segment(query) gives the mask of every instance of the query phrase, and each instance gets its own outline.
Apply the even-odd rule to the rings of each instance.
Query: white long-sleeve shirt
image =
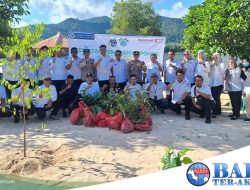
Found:
[[[157,96],[157,100],[160,100],[164,98],[163,93],[163,91],[166,91],[166,84],[160,81],[157,81],[157,83],[152,85],[151,86],[150,90],[146,92],[150,93],[149,94],[149,98],[154,99],[155,96]],[[148,86],[149,88],[150,83],[149,83],[145,86],[145,90],[147,90]]]
[[[67,72],[68,75],[72,75],[74,76],[74,80],[75,80],[81,79],[81,72],[80,63],[83,61],[78,57],[72,62],[72,66]],[[71,61],[73,59],[71,58],[73,57],[70,57],[67,62],[68,65]]]
[[[229,72],[229,76],[226,76],[226,82],[225,89],[228,91],[242,91],[242,87],[241,74],[241,68],[237,67],[236,68],[230,69]]]
[[[54,85],[50,85],[49,87],[44,86],[46,85],[41,85],[40,87],[39,85],[38,92],[39,92],[35,97],[34,104],[36,108],[45,108],[43,107],[51,101],[53,102],[57,100],[57,93],[56,89]],[[39,96],[41,94],[43,95],[41,99]]]
[[[101,60],[101,61],[98,65],[96,69],[97,71],[97,73],[98,81],[109,80],[109,78],[111,75],[111,67],[112,69],[111,57],[107,55],[105,56],[107,57],[105,57],[101,55],[99,55],[96,60],[97,62],[100,58]]]
[[[195,71],[196,66],[196,62],[193,60],[189,60],[188,62],[182,65],[182,66],[185,71],[185,80],[189,83],[191,84],[194,83]]]
[[[150,62],[146,64],[147,68],[146,75],[146,81],[149,82],[151,81],[151,75],[155,73],[158,75],[158,80],[161,80],[161,77],[160,72],[158,68],[158,65],[155,63]],[[161,66],[163,65],[161,64],[160,64]]]
[[[35,58],[33,57],[32,56],[30,60],[29,61],[27,55],[22,61],[21,59],[21,66],[25,67],[24,68],[24,76],[30,79],[31,79],[35,80],[37,76],[37,71],[38,71],[35,67],[36,63],[37,65]]]
[[[11,81],[18,81],[20,77],[19,78],[20,73],[19,72],[20,66],[20,62],[19,60],[15,60],[13,64],[11,63],[10,62],[10,59],[6,58],[8,59],[5,59],[5,61],[9,62],[8,64],[3,64],[2,67],[3,75],[3,79]]]
[[[202,64],[197,63],[195,71],[195,76],[200,75],[203,77],[203,81],[204,83],[209,85],[210,83],[209,73],[210,71],[210,65],[208,61],[205,61],[205,66]]]
[[[38,76],[39,80],[41,80],[45,77],[50,76],[51,78],[51,69],[52,71],[51,64],[51,59],[53,58],[49,57],[46,57],[42,62],[39,69],[38,70]]]
[[[223,63],[221,63],[217,65],[211,64],[210,69],[210,86],[213,87],[219,86],[224,84],[224,82],[225,72],[227,68],[225,64]]]
[[[13,97],[20,95],[18,101],[15,103],[12,104],[22,106],[24,105],[21,91],[21,87],[19,87],[15,89],[14,90],[11,94],[11,98],[15,98]],[[27,87],[24,91],[24,98],[32,98],[32,90],[28,88]],[[26,104],[25,106],[27,106]]]
[[[181,69],[181,64],[178,60],[174,59],[173,61],[170,60],[166,60],[166,62],[163,66],[163,71],[164,69],[165,75],[166,77],[165,82],[169,82],[169,83],[173,81],[174,80],[176,80],[176,70],[172,67],[169,65],[171,64],[176,67]]]
[[[65,67],[66,67],[67,63],[67,61],[65,57],[57,57],[56,56],[55,61],[54,63],[52,58],[51,61],[52,69],[51,76],[52,80],[65,80],[67,76],[67,71]]]
[[[248,78],[244,81],[243,86],[243,92],[246,94],[250,94],[250,69],[247,70],[249,71],[245,73],[247,77]]]
[[[83,91],[85,91],[84,94],[86,95],[90,95],[95,96],[100,92],[100,88],[98,82],[93,82],[91,86],[89,87],[87,86],[89,86],[87,82],[85,82],[81,84],[78,91],[78,94],[82,94]]]
[[[119,62],[117,59],[112,62],[113,68],[113,75],[115,76],[117,84],[118,83],[122,83],[126,82],[127,78],[127,64],[125,60],[124,59],[120,59]]]

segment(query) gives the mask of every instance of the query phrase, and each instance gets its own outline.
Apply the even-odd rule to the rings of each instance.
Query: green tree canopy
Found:
[[[114,34],[133,35],[161,35],[161,26],[160,15],[156,14],[154,10],[151,2],[146,2],[144,3],[140,0],[121,0],[120,2],[116,2],[114,5],[113,9],[114,15],[113,14],[111,23],[112,27],[111,29],[106,32]]]
[[[195,53],[197,53],[199,49],[204,49],[210,55],[216,51],[223,54],[228,54],[234,57],[239,57],[241,58],[250,54],[250,0],[205,0],[201,5],[197,5],[190,7],[189,12],[184,18],[184,22],[187,26],[187,28],[184,32],[184,38],[182,44],[183,48],[189,49]]]
[[[20,16],[29,14],[28,7],[27,3],[28,3],[29,0],[1,0],[0,3],[0,16],[1,14],[0,21],[0,43],[2,44],[6,42],[6,38],[10,36],[12,34],[11,32],[11,28],[10,24],[13,22],[17,22],[17,24],[20,20]]]

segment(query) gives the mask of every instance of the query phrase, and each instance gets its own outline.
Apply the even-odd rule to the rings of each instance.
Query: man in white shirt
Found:
[[[181,105],[184,104],[185,106],[185,119],[188,120],[190,119],[190,112],[192,103],[191,101],[190,94],[191,86],[184,78],[184,73],[182,70],[178,70],[176,73],[176,80],[172,81],[167,87],[168,92],[169,91],[172,90],[173,92],[172,100],[171,101],[170,105],[170,109],[176,112],[176,114],[181,114]]]
[[[213,99],[211,93],[211,89],[208,85],[203,82],[203,77],[199,75],[198,74],[195,78],[195,85],[192,87],[191,92],[192,101],[193,105],[193,109],[192,110],[200,115],[200,118],[206,118],[204,122],[208,124],[211,123],[211,111],[212,103]]]
[[[74,48],[71,48],[71,53],[72,57],[69,57],[68,62],[67,60],[68,65],[67,63],[66,68],[68,71],[68,73],[66,74],[74,76],[74,81],[75,85],[79,88],[82,82],[81,79],[81,71],[80,64],[82,61],[78,56],[78,51],[76,47],[72,47]]]
[[[49,57],[46,57],[42,60],[40,60],[40,66],[38,70],[38,75],[39,83],[38,81],[39,86],[43,84],[43,81],[44,77],[49,76],[51,76],[51,59],[53,58]],[[44,46],[40,48],[40,52],[42,53],[48,51],[48,47],[46,46]]]
[[[5,117],[11,117],[12,115],[8,107],[6,107],[6,91],[4,86],[0,84],[0,118]]]
[[[58,94],[61,89],[61,86],[65,84],[65,81],[67,76],[67,72],[66,68],[67,62],[66,58],[64,57],[64,53],[62,49],[60,51],[56,52],[56,56],[51,60],[51,64],[52,70],[51,75],[52,83],[56,88]]]
[[[58,107],[59,107],[57,100],[57,93],[56,89],[54,85],[51,85],[51,80],[50,76],[46,77],[45,77],[43,81],[44,83],[43,85],[39,86],[38,90],[38,94],[36,94],[34,103],[35,107],[35,110],[39,119],[42,120],[44,120],[46,116],[46,111],[53,109],[50,115],[50,119],[56,120],[58,119],[57,116]]]
[[[93,82],[93,74],[91,73],[87,73],[86,76],[86,82],[82,83],[79,88],[78,93],[78,94],[83,95],[92,95],[94,97],[100,93],[100,88],[98,82]]]
[[[172,81],[176,80],[176,71],[181,69],[182,67],[181,68],[181,63],[177,60],[174,58],[175,54],[175,51],[171,49],[172,50],[169,50],[168,54],[168,58],[169,58],[163,66],[164,74],[165,84],[167,85]],[[172,92],[171,91],[169,96],[168,94],[167,97],[165,98],[167,98],[170,103],[171,101],[171,99],[172,95],[171,97]]]
[[[115,55],[116,59],[112,62],[113,68],[113,75],[115,76],[118,87],[122,90],[123,90],[126,85],[127,77],[127,64],[125,60],[123,59],[121,59],[122,53],[120,50],[116,50]]]
[[[83,51],[83,55],[84,57],[81,62],[80,64],[81,72],[81,76],[82,82],[86,82],[86,74],[91,72],[94,77],[94,81],[96,81],[96,69],[95,71],[94,66],[95,60],[92,58],[90,58],[90,49],[84,49]]]
[[[215,53],[213,56],[213,61],[211,62],[210,69],[210,83],[212,95],[216,104],[213,108],[213,113],[212,117],[215,118],[216,116],[221,114],[221,102],[220,98],[224,87],[224,82],[225,72],[227,68],[227,66],[223,63],[220,62],[220,57],[219,53]]]
[[[107,52],[106,45],[101,45],[100,48],[100,54],[97,58],[97,62],[94,64],[94,68],[97,70],[97,74],[98,82],[100,87],[105,86],[103,85],[108,84],[109,78],[112,74],[111,70],[112,66],[112,63],[113,59],[110,59],[112,58],[105,53]]]
[[[29,89],[30,83],[29,79],[26,79],[26,83],[25,81],[22,86],[15,89],[14,90],[11,94],[11,103],[12,101],[11,108],[14,117],[14,121],[15,123],[19,123],[20,117],[20,110],[21,112],[23,111],[23,107],[25,107],[25,111],[24,115],[26,120],[27,120],[32,108],[33,108],[32,99],[32,91],[33,90]],[[23,94],[24,95],[24,99],[23,96]],[[23,99],[25,100],[24,102]]]
[[[137,97],[136,96],[137,93],[142,93],[143,91],[143,89],[141,85],[137,83],[137,79],[136,75],[131,75],[130,78],[129,84],[125,87],[124,91],[129,93],[130,97],[130,98],[132,101],[136,101]]]
[[[209,76],[210,72],[210,65],[209,61],[206,60],[206,55],[204,50],[200,50],[198,53],[198,59],[195,71],[195,76],[199,75],[203,77],[204,81],[204,84],[205,82],[208,86],[210,84],[210,80]]]
[[[168,102],[164,99],[163,95],[163,91],[166,91],[166,84],[158,80],[158,75],[157,73],[153,73],[151,76],[151,82],[147,84],[145,88],[147,92],[149,95],[149,99],[154,102],[154,104],[162,113],[166,113],[165,112],[164,110],[168,108]]]
[[[163,71],[162,66],[157,60],[157,55],[155,54],[151,54],[150,57],[151,62],[150,60],[150,62],[146,64],[147,69],[146,74],[146,80],[148,83],[151,82],[151,75],[153,74],[157,74],[158,81],[159,79],[161,82],[161,73],[159,73]]]

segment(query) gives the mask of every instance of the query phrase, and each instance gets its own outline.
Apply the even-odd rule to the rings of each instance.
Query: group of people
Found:
[[[107,49],[105,45],[100,45],[100,54],[95,60],[91,57],[89,49],[83,49],[83,60],[78,55],[77,47],[71,48],[71,55],[67,60],[62,50],[56,52],[53,58],[47,57],[37,63],[32,55],[27,56],[22,62],[17,60],[15,56],[5,59],[10,63],[3,65],[3,77],[7,82],[7,86],[0,85],[0,99],[1,103],[0,116],[3,117],[14,115],[14,122],[19,122],[20,118],[20,110],[25,110],[24,116],[27,120],[30,114],[36,113],[39,119],[45,120],[47,110],[52,110],[50,113],[50,119],[57,119],[57,113],[59,109],[63,109],[63,117],[66,117],[73,109],[77,108],[77,103],[80,96],[85,95],[90,95],[95,96],[101,92],[106,93],[112,90],[121,93],[125,91],[129,93],[132,101],[136,101],[136,93],[147,93],[149,98],[156,107],[163,113],[168,109],[173,110],[177,114],[181,114],[183,107],[185,111],[185,119],[189,120],[191,111],[199,114],[201,118],[205,118],[205,123],[211,123],[211,119],[221,114],[221,104],[220,97],[223,90],[227,90],[232,104],[232,110],[231,119],[235,120],[239,118],[242,101],[242,94],[246,95],[246,117],[243,121],[250,121],[250,72],[249,60],[247,57],[243,59],[241,64],[237,65],[236,61],[231,58],[227,64],[220,62],[220,56],[217,52],[213,56],[213,60],[208,60],[204,51],[199,51],[197,60],[192,59],[191,53],[185,50],[183,61],[176,60],[174,51],[170,49],[166,62],[162,64],[157,61],[157,55],[153,53],[150,57],[150,62],[146,63],[140,60],[140,51],[133,51],[133,60],[126,62],[122,57],[122,53],[119,49],[115,51],[115,58],[111,58],[107,53]],[[25,81],[22,86],[18,86],[11,92],[8,88],[8,84],[14,85],[18,83],[20,73],[18,73],[21,64],[26,64],[23,74],[25,77]],[[38,87],[36,88],[30,84],[30,79],[37,80]],[[38,64],[37,69],[28,69],[29,65],[33,66]],[[46,51],[49,49],[45,45],[39,51]],[[6,106],[7,99],[11,99],[10,107]]]

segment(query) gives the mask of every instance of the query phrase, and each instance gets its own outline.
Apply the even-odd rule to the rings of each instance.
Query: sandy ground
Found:
[[[97,182],[110,181],[137,176],[154,172],[161,170],[162,165],[160,160],[163,155],[167,145],[173,145],[175,149],[180,150],[186,148],[193,150],[187,155],[195,161],[207,158],[239,148],[250,144],[250,124],[244,123],[242,120],[234,121],[229,120],[227,116],[220,116],[209,125],[204,123],[204,119],[201,119],[196,115],[192,113],[190,121],[185,121],[184,115],[178,116],[168,110],[165,114],[158,114],[153,116],[153,131],[144,133],[138,132],[127,134],[105,128],[85,128],[82,126],[74,126],[70,124],[68,120],[62,118],[57,121],[52,121],[48,120],[46,129],[41,129],[41,123],[33,116],[28,123],[28,133],[27,146],[28,144],[27,158],[23,158],[22,147],[23,145],[22,124],[15,124],[9,119],[0,119],[0,171],[30,178],[58,181],[93,181]]]

